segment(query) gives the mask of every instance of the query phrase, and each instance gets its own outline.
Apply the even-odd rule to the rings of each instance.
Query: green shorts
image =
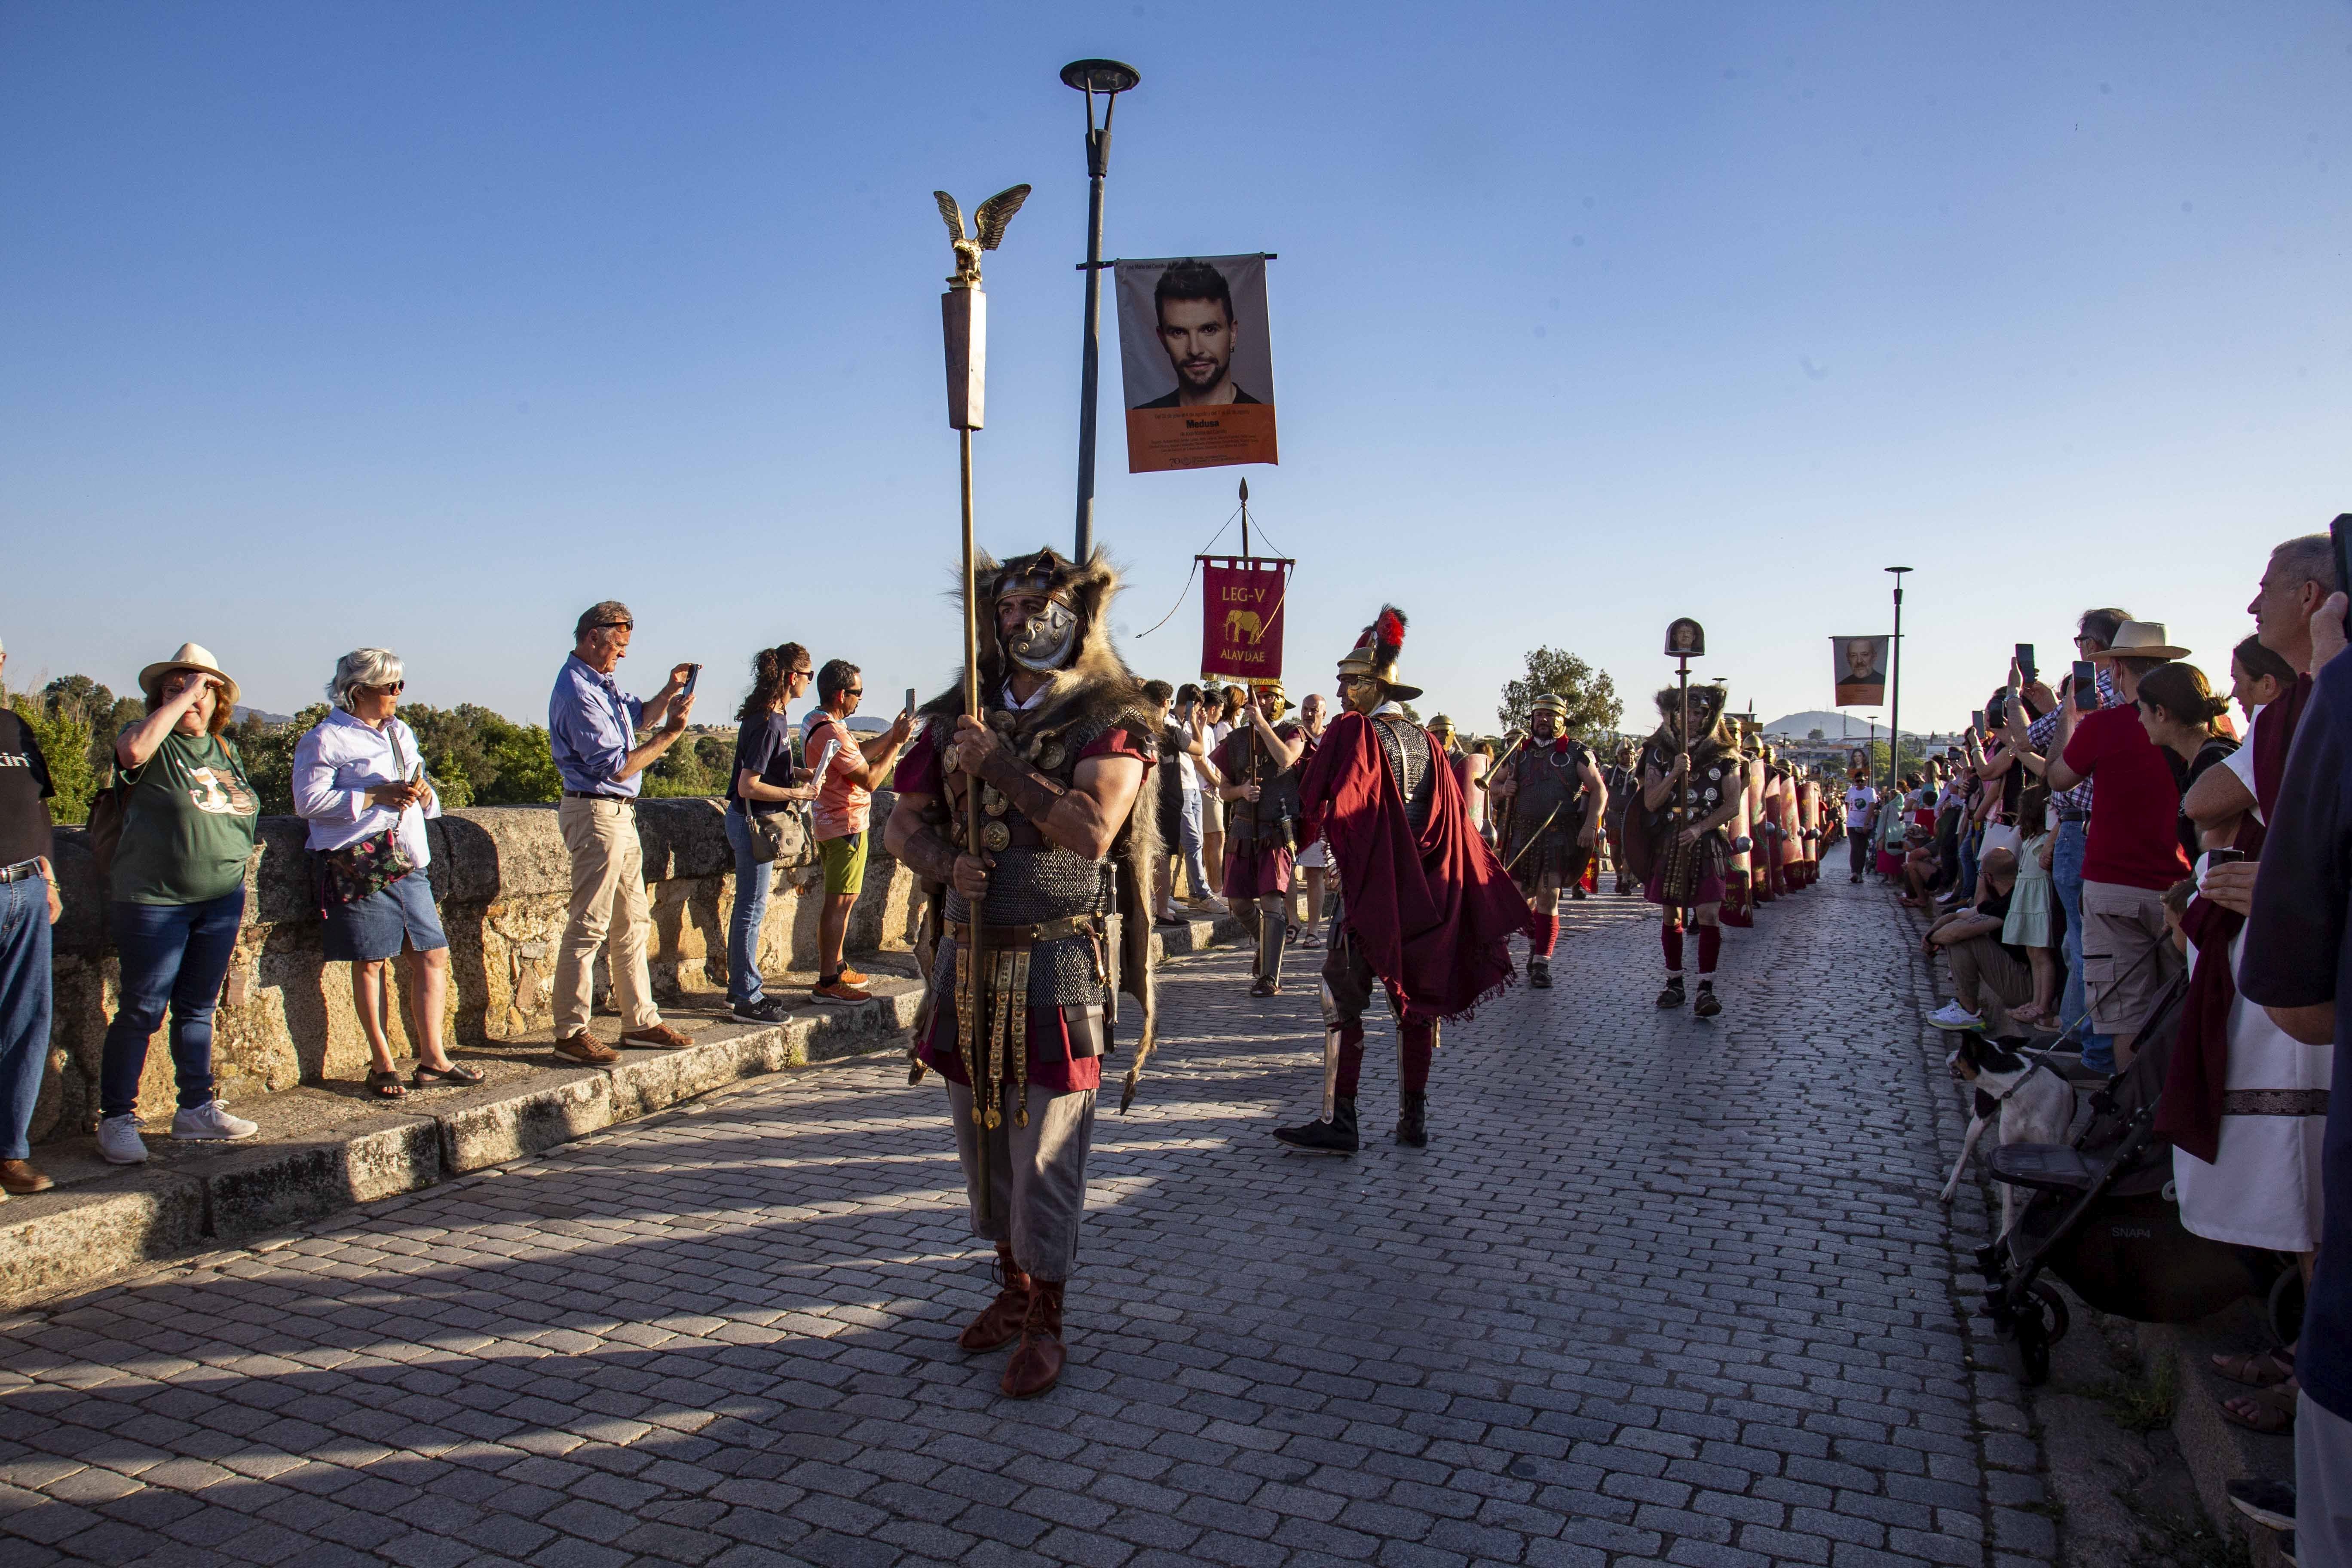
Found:
[[[824,871],[824,890],[829,896],[856,895],[861,891],[867,858],[867,834],[856,833],[841,837],[819,840],[817,846]]]

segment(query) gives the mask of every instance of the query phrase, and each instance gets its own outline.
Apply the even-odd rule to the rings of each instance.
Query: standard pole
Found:
[[[1890,714],[1890,764],[1888,786],[1891,792],[1899,786],[1900,738],[1899,713],[1901,662],[1901,621],[1903,600],[1902,574],[1912,569],[1906,567],[1891,567],[1886,569],[1895,576],[1893,593],[1894,626],[1890,647],[1890,683],[1892,689]]]
[[[1085,321],[1083,340],[1075,559],[1084,563],[1093,550],[1096,454],[1097,436],[1097,395],[1100,353],[1100,306],[1105,186],[1110,136],[1109,121],[1116,95],[1107,100],[1103,127],[1093,126],[1089,94],[1087,143],[1090,186],[1087,253],[1085,272]]]

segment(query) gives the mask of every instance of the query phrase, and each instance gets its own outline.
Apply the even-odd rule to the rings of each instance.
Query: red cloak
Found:
[[[1307,830],[1325,837],[1339,872],[1346,919],[1373,971],[1396,992],[1406,1013],[1419,1019],[1463,1016],[1510,985],[1514,973],[1507,946],[1509,934],[1530,929],[1530,908],[1470,823],[1452,766],[1432,765],[1432,807],[1418,837],[1407,825],[1401,791],[1368,718],[1351,710],[1328,725],[1300,784]],[[1445,753],[1433,739],[1429,743],[1432,764],[1443,764]]]

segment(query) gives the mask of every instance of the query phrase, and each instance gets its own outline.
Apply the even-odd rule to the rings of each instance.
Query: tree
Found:
[[[1595,739],[1613,734],[1622,716],[1622,705],[1607,673],[1596,670],[1574,654],[1543,646],[1527,654],[1527,674],[1506,684],[1496,715],[1505,728],[1526,727],[1535,698],[1549,693],[1560,697],[1567,702],[1567,732]]]

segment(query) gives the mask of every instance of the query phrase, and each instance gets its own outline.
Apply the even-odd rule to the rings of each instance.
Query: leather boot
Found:
[[[1279,994],[1287,931],[1286,900],[1279,904],[1271,896],[1263,901],[1259,919],[1258,946],[1255,973],[1257,977],[1251,993],[1254,996],[1271,996]]]
[[[1021,1343],[1011,1357],[999,1387],[1009,1397],[1026,1400],[1042,1394],[1055,1386],[1066,1357],[1061,1337],[1065,1281],[1032,1280],[1026,1316],[1021,1326]]]
[[[957,1342],[965,1352],[977,1352],[996,1349],[1016,1338],[1030,1310],[1034,1282],[1015,1265],[1008,1241],[996,1242],[998,1277],[1002,1285],[1000,1295],[966,1327]]]
[[[1296,1126],[1275,1129],[1274,1137],[1287,1145],[1314,1152],[1351,1154],[1359,1151],[1360,1144],[1355,1099],[1343,1096],[1333,1099],[1331,1117]]]
[[[1528,978],[1531,988],[1541,989],[1551,989],[1550,961],[1549,955],[1535,955],[1528,960]]]
[[[1412,1147],[1426,1147],[1428,1141],[1425,1112],[1427,1099],[1426,1092],[1402,1091],[1401,1095],[1401,1116],[1394,1133],[1396,1142]]]
[[[1669,976],[1665,986],[1657,996],[1656,1005],[1661,1008],[1673,1008],[1682,1006],[1685,1001],[1685,982],[1681,975]]]
[[[1711,980],[1702,979],[1699,983],[1696,1000],[1693,1009],[1695,1016],[1705,1018],[1713,1017],[1722,1013],[1722,1005],[1717,997]]]

